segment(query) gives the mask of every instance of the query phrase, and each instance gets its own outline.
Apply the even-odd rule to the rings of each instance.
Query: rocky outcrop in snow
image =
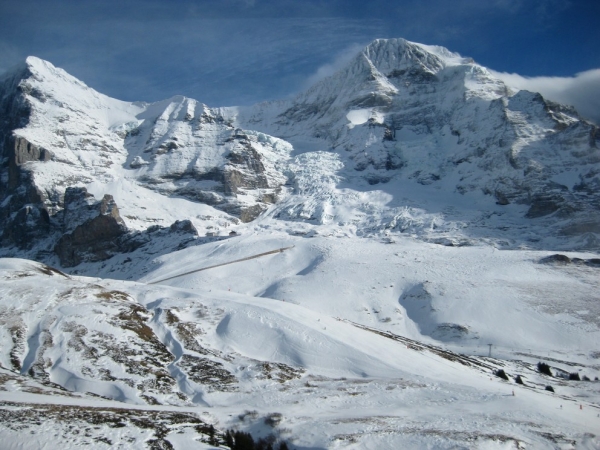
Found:
[[[93,196],[87,193],[86,188],[67,188],[65,195],[63,215],[64,215],[63,223],[66,230],[72,230],[62,236],[55,247],[55,251],[64,267],[73,267],[84,261],[101,261],[107,259],[119,250],[117,239],[127,233],[127,229],[120,215],[116,204],[112,196],[106,194],[100,202],[95,203]]]

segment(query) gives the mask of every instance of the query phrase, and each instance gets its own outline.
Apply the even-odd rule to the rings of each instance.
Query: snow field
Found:
[[[595,441],[582,435],[598,426],[594,405],[597,401],[585,382],[570,384],[544,379],[532,370],[509,361],[524,352],[574,362],[575,367],[550,361],[551,366],[595,376],[591,355],[597,341],[597,325],[568,314],[568,292],[579,301],[593,293],[595,274],[584,271],[577,272],[536,264],[544,252],[497,251],[487,247],[445,247],[404,239],[392,244],[345,237],[300,237],[256,225],[253,231],[225,241],[197,246],[159,257],[155,271],[145,276],[143,280],[159,279],[202,266],[218,264],[282,247],[295,246],[283,252],[200,272],[157,285],[147,285],[128,282],[31,274],[37,264],[21,260],[1,260],[5,281],[1,298],[24,297],[22,316],[31,330],[39,329],[47,313],[33,314],[33,309],[52,312],[57,324],[70,321],[115,334],[99,313],[85,312],[81,298],[61,299],[62,284],[103,286],[104,291],[124,292],[145,307],[150,326],[173,355],[172,369],[185,353],[190,355],[189,344],[180,340],[164,311],[175,311],[180,321],[200,324],[202,346],[222,355],[239,355],[227,366],[239,381],[239,391],[207,390],[179,369],[172,372],[180,389],[200,408],[209,409],[222,426],[247,428],[260,434],[274,431],[283,437],[294,437],[296,445],[329,448],[372,448],[402,444],[445,449],[474,438],[480,448],[514,448],[518,440],[540,448],[552,448],[528,425],[531,421],[558,434],[595,445]],[[53,362],[50,379],[72,390],[90,391],[113,399],[141,404],[138,392],[119,382],[92,381],[79,370],[88,362],[65,348],[68,334],[44,355]],[[496,368],[501,363],[509,374],[524,373],[528,388],[502,381],[486,370],[469,367],[359,328],[341,319],[465,352],[483,348],[484,355],[490,340],[506,360],[490,360]],[[256,364],[250,361],[271,361],[304,370],[304,375],[282,383],[257,378]],[[421,282],[429,294],[421,314],[412,314],[399,299]],[[422,332],[435,324],[456,323],[468,327],[470,333],[444,341]],[[560,314],[545,310],[531,299],[550,283],[564,286],[552,305]],[[263,426],[260,417],[276,412],[283,414],[284,422],[276,429]],[[236,418],[243,410],[257,410],[260,418],[241,421]],[[123,377],[127,374],[106,359],[104,367]],[[558,396],[543,391],[544,382],[555,385]],[[576,409],[583,391],[587,397],[583,410]],[[39,347],[29,348],[30,360],[35,361]],[[4,348],[11,348],[10,336],[3,332]],[[462,308],[445,299],[460,296]],[[90,304],[98,312],[114,306]],[[43,277],[44,290],[36,289],[38,277]],[[3,352],[2,364],[7,367],[11,359]],[[75,379],[64,376],[63,369],[77,374]],[[203,319],[194,311],[199,309],[208,313]],[[162,401],[173,402],[175,397],[162,396]],[[92,290],[85,299],[94,300]]]

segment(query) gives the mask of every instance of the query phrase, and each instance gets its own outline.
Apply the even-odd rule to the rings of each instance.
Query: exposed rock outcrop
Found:
[[[49,161],[52,157],[52,153],[44,148],[36,146],[24,138],[13,134],[9,140],[8,153],[9,162],[8,175],[8,189],[14,189],[18,187],[21,181],[21,166],[26,163],[32,161]]]
[[[20,249],[29,249],[40,239],[47,237],[51,230],[51,218],[45,203],[47,199],[44,192],[35,185],[31,171],[24,165],[31,161],[49,161],[52,156],[51,152],[30,142],[25,138],[14,133],[15,129],[23,128],[29,123],[32,107],[26,95],[34,93],[32,88],[22,80],[33,75],[27,66],[24,65],[0,80],[0,202],[0,216],[1,242],[4,247],[16,247]]]
[[[600,268],[600,258],[592,258],[588,259],[576,258],[570,258],[563,254],[554,254],[543,258],[538,261],[541,264],[560,266],[577,265],[583,265],[596,268]]]
[[[119,214],[118,208],[111,195],[106,194],[101,201],[91,205],[90,196],[84,188],[68,188],[65,196],[64,223],[68,224],[70,219],[79,224],[72,227],[72,231],[62,236],[55,247],[55,251],[64,267],[73,267],[84,261],[101,261],[107,259],[120,250],[118,239],[127,233],[127,228]]]

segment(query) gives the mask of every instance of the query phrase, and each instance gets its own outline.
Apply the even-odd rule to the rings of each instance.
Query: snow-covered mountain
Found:
[[[598,448],[599,375],[598,271],[600,266],[600,132],[571,108],[504,84],[483,67],[443,48],[392,39],[374,41],[339,71],[291,99],[245,107],[214,108],[182,96],[151,104],[123,102],[104,96],[48,62],[32,57],[0,78],[0,226],[0,437],[7,448],[198,448],[232,445],[224,430],[244,430],[277,446],[283,441],[296,448]],[[541,373],[539,363],[546,363],[552,375]]]
[[[54,250],[63,265],[104,258],[139,245],[126,234],[129,229],[141,232],[152,225],[168,226],[177,220],[190,220],[200,234],[211,233],[217,217],[223,226],[252,221],[271,206],[270,214],[281,219],[307,221],[314,224],[337,223],[358,235],[404,232],[435,242],[462,243],[484,239],[500,245],[572,249],[598,249],[600,150],[598,128],[580,118],[573,109],[547,101],[539,94],[513,90],[482,67],[445,49],[394,39],[373,41],[344,68],[291,100],[257,105],[250,108],[211,108],[181,96],[152,104],[122,102],[103,96],[49,63],[33,58],[4,76],[1,84],[4,154],[2,197],[3,246],[20,249],[9,254],[47,258]],[[73,232],[73,221],[65,216],[67,188],[81,188],[94,195],[85,201],[115,201],[114,233],[88,237],[94,241],[121,239],[121,244],[102,250],[90,250],[89,242],[80,242],[70,258],[55,245],[64,234]]]
[[[539,94],[512,89],[475,62],[442,48],[412,43],[402,39],[376,40],[358,54],[347,66],[291,100],[261,104],[240,110],[238,119],[243,126],[255,128],[289,140],[300,151],[319,148],[329,153],[325,155],[313,153],[297,157],[301,165],[314,158],[329,158],[337,163],[336,171],[346,183],[337,183],[365,193],[374,190],[391,195],[395,199],[387,204],[401,208],[388,208],[378,227],[402,231],[411,226],[403,216],[411,201],[398,201],[399,196],[417,199],[425,190],[418,185],[427,185],[435,198],[425,212],[443,211],[435,221],[467,222],[471,229],[464,234],[492,238],[502,234],[498,229],[515,226],[511,219],[524,217],[530,220],[520,222],[531,230],[542,222],[544,232],[529,236],[529,243],[551,236],[579,236],[578,242],[571,241],[568,246],[597,248],[600,156],[598,128],[582,119],[572,108],[548,101]],[[325,211],[326,198],[307,204],[304,198],[293,199],[285,212],[288,217],[313,217],[321,221],[332,215],[334,221],[355,222],[363,215],[371,216],[372,202],[348,202],[344,191],[331,199],[333,213]],[[468,205],[476,200],[478,193],[488,197],[476,207],[494,220],[469,217],[466,206],[458,206],[458,214],[447,213],[443,210],[456,202]],[[345,221],[334,204],[356,209],[355,216]],[[472,230],[477,226],[492,227],[493,231]],[[457,193],[453,201],[446,198],[446,193]],[[310,186],[300,186],[299,192],[311,191]],[[327,172],[331,167],[317,162]],[[494,202],[504,207],[495,209]]]
[[[57,251],[62,265],[73,265],[82,259],[103,259],[118,251],[131,250],[131,240],[103,250],[90,250],[91,244],[123,237],[128,229],[143,230],[152,225],[169,225],[179,219],[191,220],[201,228],[204,224],[203,217],[221,218],[224,224],[250,221],[276,200],[278,191],[285,179],[278,169],[279,160],[285,159],[291,148],[289,144],[261,133],[243,132],[225,120],[218,109],[211,109],[194,100],[178,97],[154,104],[126,103],[103,96],[48,62],[31,57],[24,64],[7,74],[0,83],[3,124],[2,210],[3,246],[18,248],[13,254],[32,249],[31,255],[41,256],[52,251],[60,236],[73,233],[76,225],[82,225],[93,218],[85,217],[74,221],[69,211],[81,211],[81,205],[77,203],[70,207],[68,202],[83,195],[88,203],[98,200],[115,201],[117,209],[113,208],[114,231],[104,236],[96,234],[87,237],[74,252],[88,255],[64,257],[65,252]],[[67,195],[67,190],[76,188],[82,191],[75,195]],[[167,206],[164,201],[173,197],[178,199]]]

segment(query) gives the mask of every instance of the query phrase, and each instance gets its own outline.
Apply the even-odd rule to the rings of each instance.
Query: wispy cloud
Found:
[[[102,93],[126,100],[157,100],[181,93],[212,105],[245,104],[287,96],[332,73],[360,50],[360,46],[378,38],[403,37],[412,41],[445,46],[491,67],[534,75],[540,73],[562,75],[600,66],[600,57],[596,51],[598,39],[594,2],[580,2],[575,9],[573,0],[427,0],[223,0],[127,0],[104,0],[100,2],[89,0],[2,0],[0,4],[0,72],[30,55],[40,56],[65,69]],[[586,19],[587,26],[572,26]],[[571,26],[564,25],[570,13]]]
[[[574,106],[582,116],[600,125],[600,69],[594,69],[579,73],[571,77],[526,77],[516,74],[491,71],[494,75],[501,79],[508,85],[517,89],[538,92],[548,99],[563,104]]]
[[[304,84],[305,88],[310,86],[321,80],[333,74],[342,68],[352,60],[367,44],[360,44],[354,43],[337,54],[331,62],[328,62],[320,66],[313,74],[309,76]]]
[[[15,65],[22,60],[19,50],[17,47],[5,41],[0,41],[0,73],[10,68]]]

